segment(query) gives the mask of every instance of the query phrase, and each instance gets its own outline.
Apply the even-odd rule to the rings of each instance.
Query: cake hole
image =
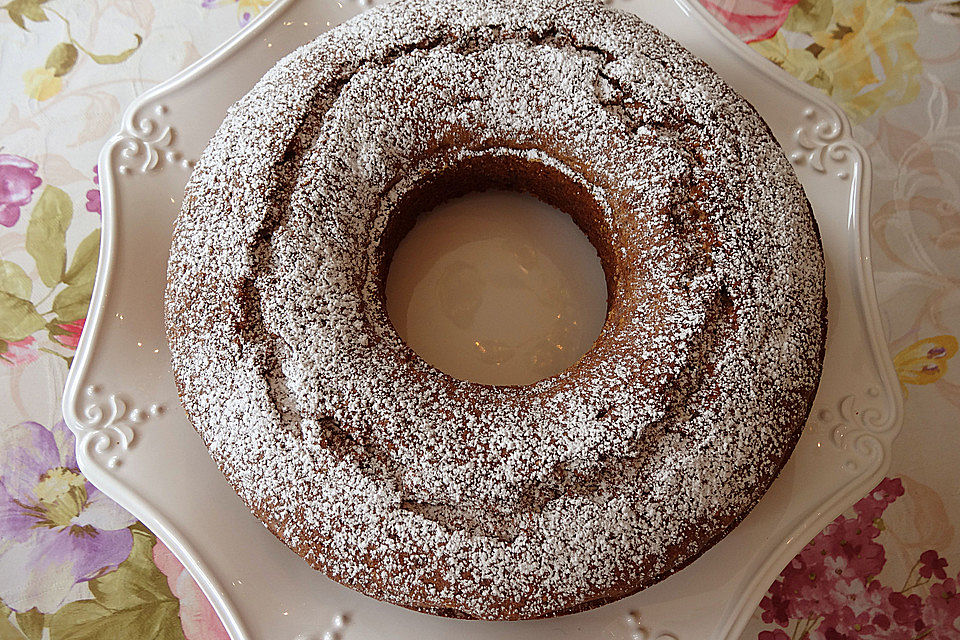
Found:
[[[475,192],[444,203],[421,217],[395,250],[386,282],[386,310],[400,337],[425,361],[455,378],[491,385],[526,385],[553,376],[573,364],[589,350],[600,333],[607,313],[605,276],[597,251],[570,216],[529,195],[505,191]]]
[[[385,199],[392,209],[380,245],[378,272],[387,317],[409,348],[429,364],[454,377],[487,385],[516,386],[531,384],[559,373],[597,345],[617,286],[619,250],[600,203],[578,173],[530,152],[499,148],[476,153],[436,172],[411,168],[418,181]],[[476,285],[478,265],[462,260],[457,250],[479,256],[500,277],[482,278],[479,306]],[[481,244],[500,243],[502,260],[482,249]],[[434,311],[410,309],[417,302],[418,289]],[[467,325],[470,318],[483,317],[487,334]],[[560,309],[541,310],[545,299],[562,302]],[[542,277],[548,272],[562,279],[559,287]],[[524,276],[522,294],[518,294],[516,271]],[[501,276],[507,264],[513,265],[512,279]],[[451,270],[438,263],[447,255],[447,266],[457,263]],[[507,298],[488,298],[499,289]],[[416,239],[423,234],[429,241],[416,246]],[[567,331],[558,331],[557,324],[568,323]],[[447,322],[447,335],[437,324]],[[433,284],[422,280],[433,273]],[[534,326],[537,317],[544,321],[538,328]],[[543,295],[560,290],[561,296]],[[508,244],[518,237],[526,242]]]

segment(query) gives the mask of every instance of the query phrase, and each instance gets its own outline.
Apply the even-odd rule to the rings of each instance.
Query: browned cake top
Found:
[[[820,375],[825,311],[822,253],[810,207],[783,153],[753,109],[693,55],[638,19],[591,2],[551,0],[407,0],[372,9],[284,58],[230,112],[200,160],[186,191],[171,250],[166,315],[174,369],[186,412],[237,493],[277,536],[330,577],[380,599],[433,612],[487,618],[525,618],[588,607],[647,586],[699,555],[747,513],[779,471],[801,431]],[[597,247],[606,270],[610,300],[607,321],[594,348],[566,371],[528,387],[492,387],[456,380],[427,365],[402,343],[387,318],[382,297],[384,264],[416,213],[451,195],[491,184],[531,191],[571,213]]]

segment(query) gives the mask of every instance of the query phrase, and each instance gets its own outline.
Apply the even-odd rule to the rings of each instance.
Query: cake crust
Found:
[[[486,619],[526,619],[577,612],[632,594],[690,563],[746,517],[782,468],[800,436],[819,381],[827,327],[823,256],[811,208],[784,154],[759,115],[703,62],[636,17],[583,0],[403,0],[371,9],[285,57],[231,110],[194,169],[176,225],[169,262],[165,314],[174,373],[184,408],[225,477],[254,514],[284,543],[331,578],[380,600],[439,615]],[[400,340],[386,315],[382,288],[393,251],[419,215],[449,197],[484,188],[509,188],[531,193],[570,214],[596,246],[606,273],[609,310],[594,347],[565,371],[532,385],[502,388],[456,380],[425,363]]]

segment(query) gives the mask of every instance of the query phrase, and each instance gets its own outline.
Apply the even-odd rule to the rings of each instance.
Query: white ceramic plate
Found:
[[[798,550],[828,522],[876,484],[888,467],[890,446],[901,425],[901,397],[881,331],[870,266],[866,200],[869,193],[869,165],[863,150],[851,140],[849,123],[836,107],[738,42],[698,5],[685,1],[622,3],[705,59],[761,112],[793,161],[817,214],[828,266],[829,332],[822,384],[810,420],[793,457],[762,502],[736,530],[688,568],[644,592],[590,612],[551,620],[514,623],[477,623],[435,618],[376,602],[326,579],[278,542],[247,510],[222,478],[178,404],[163,329],[161,304],[172,224],[192,165],[230,106],[281,56],[362,9],[357,5],[314,0],[277,0],[255,23],[189,69],[138,98],[125,112],[122,128],[99,156],[104,225],[100,261],[89,317],[64,396],[64,416],[78,437],[78,461],[87,477],[156,532],[195,576],[235,640],[337,638],[346,640],[467,638],[474,639],[718,639],[736,637],[773,579]]]

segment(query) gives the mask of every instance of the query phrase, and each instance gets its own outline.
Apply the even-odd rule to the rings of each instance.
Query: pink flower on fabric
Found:
[[[919,623],[922,630],[921,611],[922,601],[919,595],[913,594],[908,596],[898,592],[892,592],[889,597],[889,602],[894,608],[894,613],[893,617],[895,622],[900,625],[915,625],[918,621]]]
[[[956,625],[960,618],[960,597],[956,580],[951,578],[940,583],[936,583],[931,586],[929,594],[924,603],[922,614],[922,619],[925,625],[933,629],[927,637],[937,640],[955,640],[958,634]]]
[[[854,638],[843,633],[832,627],[830,627],[823,632],[822,637],[826,640],[855,640]]]
[[[828,525],[831,530],[831,546],[828,554],[824,558],[824,568],[848,580],[859,578],[865,581],[879,574],[885,563],[885,552],[883,547],[872,540],[879,535],[879,530],[873,525],[871,520],[869,525],[860,518],[856,520],[847,520]]]
[[[889,602],[890,588],[875,580],[871,581],[867,584],[860,580],[856,580],[849,583],[843,582],[838,583],[838,590],[843,597],[845,604],[832,610],[826,611],[823,617],[824,628],[831,628],[842,635],[854,638],[877,637],[881,631],[889,629],[891,625],[891,617],[895,611]]]
[[[192,577],[169,549],[158,540],[153,550],[154,563],[166,577],[171,592],[179,599],[181,625],[186,640],[229,640],[229,636],[208,600]]]
[[[746,42],[764,40],[774,36],[784,23],[790,10],[800,0],[700,0],[704,7],[739,38]]]
[[[920,575],[925,578],[930,578],[934,576],[942,580],[946,578],[946,573],[944,569],[948,564],[946,560],[940,557],[935,550],[926,550],[920,557],[921,566],[919,570]]]
[[[135,522],[134,518],[87,481],[78,470],[75,455],[75,439],[62,421],[49,428],[34,422],[27,422],[0,430],[0,540],[4,541],[0,549],[0,599],[14,611],[23,612],[35,608],[44,613],[51,613],[68,603],[88,597],[89,589],[84,583],[113,570],[130,555],[132,547],[132,534],[128,527]]]
[[[767,595],[761,601],[759,605],[762,611],[761,618],[766,623],[775,623],[783,627],[788,626],[791,618],[790,606],[792,601],[788,593],[785,593],[785,586],[783,581],[776,581],[771,586]],[[786,576],[790,568],[784,570],[782,576]]]
[[[883,511],[899,497],[903,495],[905,491],[900,479],[885,478],[873,491],[855,504],[853,508],[860,518],[871,522],[879,518]]]
[[[896,591],[877,578],[886,563],[885,549],[877,540],[883,527],[882,517],[886,509],[905,491],[899,479],[886,479],[853,507],[854,517],[842,515],[824,528],[786,567],[761,602],[762,620],[785,629],[792,626],[795,636],[800,628],[802,640],[955,640],[960,636],[960,578],[948,577],[946,570],[948,563],[933,550],[924,551],[917,564],[918,579]],[[757,640],[784,640],[787,636],[779,629],[760,632]],[[927,586],[930,590],[911,593],[915,588]]]
[[[21,207],[29,203],[35,190],[43,182],[36,174],[38,168],[37,164],[25,158],[9,154],[0,154],[0,225],[11,227],[20,219]]]
[[[841,516],[828,525],[804,547],[783,571],[760,604],[763,621],[787,628],[793,621],[822,619],[819,624],[808,632],[808,640],[875,637],[881,635],[887,640],[899,640],[899,630],[893,627],[895,617],[914,620],[920,616],[919,599],[891,599],[892,590],[875,579],[886,563],[885,550],[875,539],[880,535],[879,520],[885,509],[903,493],[902,482],[886,479],[853,507],[855,517]]]
[[[59,328],[67,333],[54,335],[54,339],[62,345],[70,349],[76,349],[85,323],[85,319],[80,319],[73,322],[64,324],[57,324]]]
[[[39,356],[36,346],[36,338],[29,336],[18,341],[5,343],[5,350],[2,351],[3,343],[0,343],[0,363],[10,367],[14,367],[28,364],[36,360]]]

